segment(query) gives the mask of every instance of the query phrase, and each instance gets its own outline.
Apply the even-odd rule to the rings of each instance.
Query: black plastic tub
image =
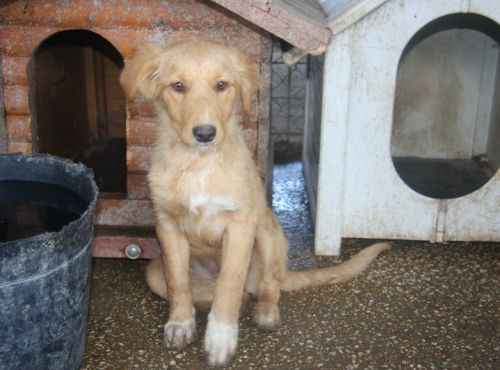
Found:
[[[26,156],[21,154],[0,154],[0,369],[51,369],[78,369],[84,356],[86,325],[89,299],[93,220],[98,191],[91,172],[85,166],[47,155]]]

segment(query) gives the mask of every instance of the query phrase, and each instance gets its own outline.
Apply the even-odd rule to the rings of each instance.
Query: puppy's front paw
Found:
[[[254,320],[258,327],[262,329],[268,330],[272,330],[278,327],[281,323],[280,312],[278,305],[273,303],[267,302],[258,302],[254,310]]]
[[[232,324],[220,323],[215,320],[211,313],[208,318],[207,330],[206,331],[204,343],[204,347],[208,360],[209,366],[222,366],[227,364],[235,354],[238,340],[238,323]]]
[[[193,342],[197,336],[195,320],[194,318],[181,322],[176,322],[168,321],[164,328],[164,342],[167,348],[172,348],[181,349],[188,344]]]

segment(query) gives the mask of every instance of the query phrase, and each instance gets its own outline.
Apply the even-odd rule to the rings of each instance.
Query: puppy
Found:
[[[378,254],[390,246],[384,243],[375,244],[363,250],[346,262],[335,267],[299,272],[287,271],[288,244],[279,223],[267,205],[264,189],[251,153],[245,144],[239,122],[240,111],[249,113],[252,95],[257,91],[259,78],[255,67],[246,55],[237,50],[212,41],[196,39],[176,43],[165,48],[149,47],[134,57],[124,68],[120,80],[130,100],[139,93],[156,105],[159,126],[148,179],[156,217],[156,229],[162,252],[161,257],[151,262],[146,271],[147,282],[153,292],[168,299],[170,307],[168,321],[164,328],[164,340],[167,347],[182,348],[196,339],[195,306],[211,305],[203,346],[210,366],[220,366],[228,363],[235,353],[238,339],[238,320],[244,292],[257,296],[253,319],[260,328],[272,329],[280,325],[279,292],[345,281],[361,273]]]

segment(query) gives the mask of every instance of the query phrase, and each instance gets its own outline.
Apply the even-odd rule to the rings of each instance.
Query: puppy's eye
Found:
[[[175,91],[179,93],[183,93],[185,92],[185,88],[184,84],[180,81],[178,81],[171,84],[171,88]]]
[[[221,80],[216,83],[216,90],[219,92],[225,91],[228,87],[228,83],[225,81]]]

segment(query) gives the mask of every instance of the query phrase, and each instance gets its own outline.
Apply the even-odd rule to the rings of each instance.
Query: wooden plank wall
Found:
[[[2,59],[3,91],[5,106],[5,128],[7,139],[7,151],[31,153],[33,149],[32,119],[35,112],[30,94],[29,66],[34,52],[43,40],[60,31],[82,29],[94,32],[108,40],[119,52],[127,63],[137,48],[152,42],[168,43],[177,40],[195,36],[209,37],[240,48],[248,52],[256,67],[260,70],[261,60],[269,60],[262,54],[263,46],[268,44],[268,36],[257,28],[242,20],[218,5],[192,0],[173,0],[167,1],[145,0],[126,0],[118,2],[97,2],[90,0],[80,0],[69,2],[62,0],[32,0],[28,2],[19,0],[9,2],[0,8],[0,48]],[[99,198],[96,219],[98,225],[125,227],[149,226],[153,225],[153,212],[148,196],[146,180],[155,127],[153,108],[140,98],[128,104],[126,113],[127,167],[127,195],[124,199]],[[267,151],[267,145],[259,140],[258,129],[269,124],[268,98],[269,81],[263,81],[264,88],[254,100],[252,110],[254,114],[244,119],[243,126],[246,140],[264,174],[266,173],[267,155],[258,154]],[[107,99],[114,101],[116,91],[108,91]],[[263,67],[264,77],[268,78],[268,67]],[[105,77],[115,79],[117,75],[110,75]],[[261,140],[267,137],[264,129]]]

